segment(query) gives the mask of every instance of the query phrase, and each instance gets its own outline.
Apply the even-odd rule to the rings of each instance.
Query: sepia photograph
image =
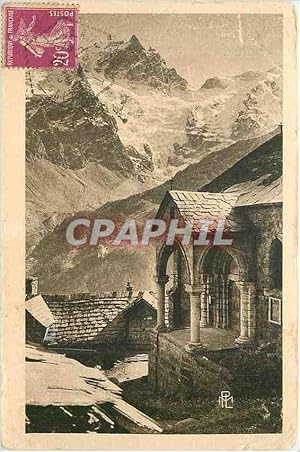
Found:
[[[57,432],[140,433],[281,433],[282,385],[281,343],[282,263],[282,51],[282,15],[228,14],[85,14],[80,16],[80,44],[77,68],[69,70],[26,69],[26,431],[33,433]]]
[[[3,443],[7,449],[47,450],[157,449],[295,450],[297,417],[296,397],[297,374],[297,292],[296,269],[297,192],[295,13],[291,5],[258,3],[190,4],[157,2],[47,3],[37,2],[26,4],[15,2],[2,7],[3,141],[3,329]]]

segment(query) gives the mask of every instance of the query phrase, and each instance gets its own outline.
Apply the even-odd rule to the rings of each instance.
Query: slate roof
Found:
[[[247,230],[250,226],[241,211],[237,212],[235,207],[269,204],[274,203],[282,203],[282,137],[281,128],[277,134],[244,157],[208,184],[196,191],[184,191],[174,190],[167,192],[161,203],[156,218],[163,218],[168,206],[172,203],[176,205],[182,218],[185,222],[190,218],[193,222],[205,219],[214,221],[221,218],[225,218],[225,231]],[[213,231],[215,227],[215,222],[209,229]]]
[[[239,194],[237,193],[216,193],[170,190],[172,191],[167,192],[162,202],[159,210],[156,216],[158,218],[162,218],[166,210],[167,206],[171,203],[177,207],[180,214],[185,222],[189,220],[193,222],[193,231],[199,231],[199,221],[201,225],[201,220],[208,220],[213,223],[209,226],[209,231],[214,231],[218,220],[223,219],[225,220],[225,230],[232,231],[247,229],[249,225],[241,216],[237,216],[233,210],[236,204]]]
[[[54,405],[77,405],[82,406],[97,403],[113,402],[121,394],[121,390],[118,386],[106,379],[105,375],[99,370],[95,368],[88,368],[75,360],[53,352],[45,350],[42,347],[31,344],[26,344],[26,393],[26,403],[32,405],[40,405],[45,406],[49,404]],[[98,382],[98,389],[89,386],[84,379],[97,378]]]
[[[106,293],[94,294],[58,295],[43,295],[54,317],[54,323],[49,330],[48,339],[51,338],[58,342],[73,343],[83,343],[96,340],[100,333],[116,319],[131,309],[142,300],[147,303],[154,309],[156,309],[155,297],[148,292],[137,292],[132,294],[131,298],[128,297],[128,292],[104,292]]]
[[[25,301],[25,309],[41,324],[45,327],[47,328],[51,326],[54,322],[55,321],[51,311],[41,295],[39,295]]]
[[[282,203],[282,134],[279,133],[253,151],[219,176],[210,183],[199,189],[200,192],[240,193],[235,207],[275,203]]]
[[[264,178],[260,178],[254,181],[249,181],[234,185],[228,188],[224,193],[238,193],[239,195],[236,205],[238,207],[254,205],[263,204],[278,203],[282,203],[282,177],[281,177],[267,184],[264,184]]]
[[[140,427],[142,433],[150,433],[161,432],[162,430],[152,419],[129,404],[122,399],[122,389],[110,381],[99,368],[88,367],[73,359],[68,358],[63,355],[49,351],[31,344],[26,344],[26,404],[45,407],[50,405],[59,407],[86,406],[94,407],[94,414],[107,421],[113,426],[115,418],[119,419],[120,413],[126,420],[135,424]],[[73,413],[69,411],[69,417]],[[105,410],[109,408],[107,414]]]

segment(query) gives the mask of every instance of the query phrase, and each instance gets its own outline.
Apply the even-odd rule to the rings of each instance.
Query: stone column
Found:
[[[226,279],[225,284],[225,298],[226,302],[225,306],[226,324],[227,329],[229,326],[229,284],[230,284],[228,279]]]
[[[166,276],[159,276],[156,281],[157,304],[157,330],[163,330],[166,328],[165,321],[165,285],[168,281],[168,277]]]
[[[204,328],[208,327],[208,306],[209,286],[209,279],[208,275],[203,275],[203,284],[201,285],[200,304],[201,308],[200,327],[204,327]]]
[[[214,273],[214,284],[215,304],[215,326],[216,328],[220,328],[220,279],[218,274]]]
[[[191,331],[190,340],[191,344],[199,344],[200,342],[200,300],[199,295],[201,295],[197,292],[192,292],[190,295],[190,302],[191,310],[190,308],[191,322]]]
[[[236,342],[241,345],[249,343],[253,338],[253,331],[251,331],[251,327],[249,330],[249,312],[251,312],[250,307],[250,303],[253,303],[253,293],[254,293],[253,289],[255,288],[254,283],[242,282],[239,283],[240,293],[240,335]],[[252,320],[251,318],[251,323],[253,323]]]
[[[200,292],[199,288],[193,288],[189,291],[190,295],[190,341],[188,345],[188,350],[197,350],[203,349],[203,345],[201,344],[200,337]]]
[[[226,283],[224,274],[221,274],[220,277],[220,296],[221,304],[222,312],[221,310],[222,315],[221,316],[222,324],[222,328],[227,328],[226,308],[227,301],[226,292]]]
[[[256,331],[256,304],[255,300],[256,296],[256,290],[255,283],[249,283],[248,286],[248,298],[249,296],[248,303],[248,336],[250,340],[254,340]]]

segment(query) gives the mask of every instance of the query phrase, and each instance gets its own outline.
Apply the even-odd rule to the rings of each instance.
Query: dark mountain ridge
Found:
[[[214,184],[218,177],[222,178],[223,173],[230,168],[233,168],[238,162],[248,158],[248,154],[253,154],[255,149],[260,159],[263,152],[270,153],[270,148],[269,141],[274,137],[279,136],[279,129],[261,137],[241,141],[230,146],[220,151],[211,153],[205,157],[199,162],[191,165],[176,174],[172,180],[173,189],[182,190],[202,190],[208,191],[209,183]],[[114,214],[122,212],[122,217],[130,217],[134,214],[138,216],[140,211],[143,214],[147,205],[147,212],[155,213],[166,191],[170,189],[170,180],[165,183],[141,193],[136,194],[125,199],[105,204],[95,211],[95,218],[104,218],[104,215]],[[281,138],[277,138],[273,140],[275,144]],[[260,168],[262,172],[264,168]]]
[[[32,253],[31,273],[39,277],[42,290],[50,293],[54,290],[63,292],[76,291],[83,292],[87,291],[112,290],[125,286],[128,278],[136,288],[144,287],[150,290],[154,288],[154,281],[152,277],[155,272],[155,246],[140,246],[112,247],[100,244],[96,247],[75,248],[68,244],[65,237],[66,226],[75,218],[90,218],[93,222],[96,218],[111,219],[120,223],[126,219],[133,218],[139,223],[144,223],[146,219],[153,218],[166,191],[170,189],[170,181],[154,188],[118,201],[107,203],[92,212],[82,211],[70,216],[51,233],[40,242]],[[269,152],[270,146],[278,141],[278,130],[263,137],[237,143],[224,150],[209,155],[197,164],[193,164],[176,174],[173,181],[173,188],[180,190],[196,190],[214,180],[215,176],[223,174],[226,169],[233,168],[242,158],[256,150],[261,155]]]
[[[64,168],[77,169],[85,167],[88,162],[96,162],[109,169],[120,173],[127,177],[135,171],[135,166],[141,166],[145,171],[152,170],[152,156],[150,151],[140,156],[133,148],[127,149],[120,140],[116,120],[108,111],[106,107],[94,93],[81,67],[74,74],[69,82],[70,88],[63,98],[58,99],[54,96],[42,95],[33,95],[27,100],[26,107],[26,159],[30,161],[38,159],[45,159]],[[67,74],[68,80],[71,76]]]
[[[201,188],[201,191],[214,192],[222,192],[235,185],[242,184],[246,182],[261,180],[261,185],[268,185],[270,184],[282,176],[282,157],[282,134],[278,133],[264,145],[259,147],[254,151],[247,155],[236,163],[236,164],[217,177],[211,182]]]
[[[169,68],[166,64],[165,60],[160,56],[159,52],[150,47],[147,51],[143,46],[134,34],[127,42],[121,41],[113,41],[111,38],[107,40],[107,44],[103,47],[95,45],[92,51],[95,61],[95,65],[91,60],[84,50],[81,58],[97,73],[102,74],[106,79],[114,81],[123,80],[149,86],[154,89],[165,90],[185,91],[188,90],[188,84],[186,80],[180,76],[174,68]],[[91,52],[91,48],[89,48],[88,52]]]

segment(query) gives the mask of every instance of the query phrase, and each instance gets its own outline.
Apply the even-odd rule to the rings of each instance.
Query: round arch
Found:
[[[232,259],[237,265],[239,272],[239,277],[241,282],[247,279],[248,273],[248,267],[243,253],[231,247],[224,247],[212,245],[203,250],[199,257],[195,268],[196,268],[198,278],[205,273],[205,265],[211,254],[211,260],[214,259],[214,253],[218,254],[218,259],[215,259],[215,262],[212,262],[212,265],[216,272],[224,273],[229,264],[229,260]]]
[[[245,276],[246,270],[246,266],[242,255],[231,248],[212,245],[204,250],[200,256],[198,264],[198,276],[200,284],[204,286],[203,296],[201,300],[201,324],[204,327],[227,328],[234,330],[236,334],[240,334],[241,324],[241,288],[240,284]]]
[[[191,271],[188,259],[185,250],[180,241],[175,240],[173,245],[166,245],[166,243],[163,244],[158,253],[156,268],[156,273],[158,278],[162,278],[166,276],[166,271],[169,258],[174,251],[178,250],[181,254],[185,265],[187,284],[191,284],[192,282]]]

